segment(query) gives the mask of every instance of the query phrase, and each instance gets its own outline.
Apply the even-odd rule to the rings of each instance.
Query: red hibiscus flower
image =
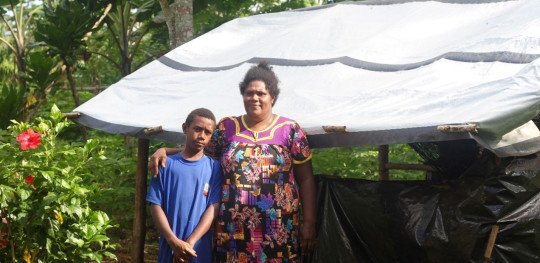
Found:
[[[32,185],[34,181],[34,180],[33,176],[30,175],[25,178],[25,179],[28,184]]]
[[[27,150],[30,148],[34,149],[41,144],[40,138],[41,134],[40,132],[35,132],[30,128],[24,132],[18,135],[16,139],[21,145],[21,149],[23,150]]]

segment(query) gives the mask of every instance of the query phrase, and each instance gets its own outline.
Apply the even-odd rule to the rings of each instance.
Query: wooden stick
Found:
[[[491,257],[491,256],[497,235],[499,230],[499,226],[495,225],[493,227],[492,225],[491,231],[486,248],[484,255],[484,256],[486,259],[490,259]]]
[[[148,128],[144,129],[144,133],[148,135],[149,134],[150,134],[163,131],[163,129],[161,125],[160,126]]]
[[[443,125],[437,126],[437,130],[441,132],[450,133],[452,133],[473,132],[478,133],[477,129],[478,125],[476,124],[458,124],[454,125]]]
[[[63,113],[64,117],[69,118],[67,119],[72,119],[80,117],[81,113],[79,112],[71,112],[69,113]]]
[[[344,133],[348,132],[346,126],[322,126],[323,130],[327,133]]]

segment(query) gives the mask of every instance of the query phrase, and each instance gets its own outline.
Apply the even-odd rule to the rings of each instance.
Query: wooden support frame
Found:
[[[378,159],[379,181],[388,181],[389,179],[389,169],[385,166],[388,164],[389,158],[389,145],[381,145],[379,146]]]
[[[379,181],[389,181],[389,169],[410,170],[421,170],[425,171],[436,172],[437,170],[435,167],[427,165],[421,164],[416,164],[394,163],[389,163],[389,145],[380,145],[378,152],[378,161]]]
[[[131,262],[136,263],[144,263],[144,247],[146,232],[146,219],[147,215],[146,210],[147,177],[149,150],[149,139],[138,139],[138,154],[137,163],[136,180],[135,207],[133,225],[133,234],[131,255],[132,257]]]
[[[136,179],[135,212],[133,223],[133,236],[131,256],[134,263],[144,263],[144,249],[146,230],[146,219],[147,215],[146,210],[146,203],[145,199],[147,190],[147,171],[149,152],[149,139],[139,139],[138,146],[138,157]],[[389,163],[389,145],[379,145],[378,161],[379,179],[381,181],[389,181],[389,170],[392,169],[415,170],[436,171],[435,167],[419,164],[407,164]],[[149,134],[162,131],[162,127],[160,126],[145,129],[145,134]]]

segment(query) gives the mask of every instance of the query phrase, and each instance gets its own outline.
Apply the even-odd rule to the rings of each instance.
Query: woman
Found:
[[[316,192],[311,165],[311,154],[305,134],[295,121],[272,113],[272,108],[279,96],[278,80],[271,67],[265,61],[249,69],[240,85],[246,114],[241,116],[223,118],[219,123],[210,142],[206,148],[207,154],[219,160],[223,169],[222,200],[216,228],[216,248],[217,262],[296,262],[301,260],[300,250],[304,256],[311,253],[315,245],[315,204]],[[149,167],[153,174],[159,162],[166,159],[165,152],[170,155],[176,151],[160,149],[152,157]],[[301,199],[303,208],[302,229],[299,228],[299,203]]]

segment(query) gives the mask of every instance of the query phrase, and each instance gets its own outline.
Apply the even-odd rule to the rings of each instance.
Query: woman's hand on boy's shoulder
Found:
[[[152,174],[154,178],[157,178],[159,171],[159,165],[161,165],[164,169],[166,162],[167,158],[167,154],[165,148],[161,148],[155,151],[150,158],[150,160],[148,164],[148,171]]]

